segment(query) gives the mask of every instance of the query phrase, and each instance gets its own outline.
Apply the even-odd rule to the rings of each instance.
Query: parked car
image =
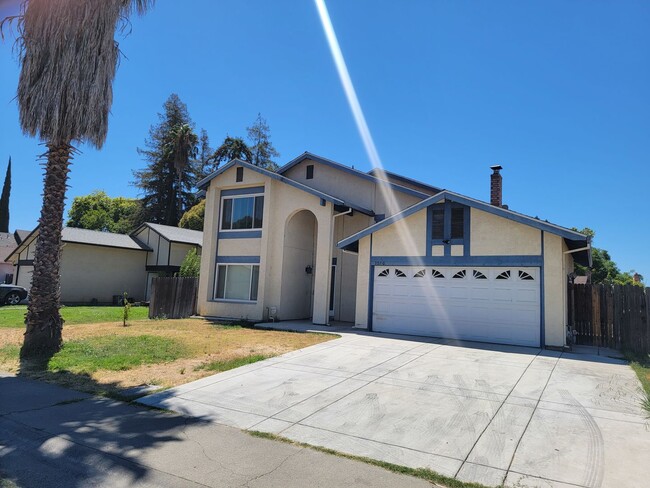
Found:
[[[17,305],[29,295],[26,289],[22,287],[8,284],[0,284],[0,305],[6,304],[7,305]]]

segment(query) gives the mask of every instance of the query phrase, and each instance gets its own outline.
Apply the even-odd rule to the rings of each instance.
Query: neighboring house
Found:
[[[65,227],[62,233],[61,276],[61,302],[66,303],[113,303],[115,297],[127,292],[129,297],[137,301],[148,299],[151,273],[166,275],[178,271],[185,255],[190,248],[200,249],[201,233],[167,226],[146,223],[129,235]],[[33,269],[34,252],[38,231],[36,227],[7,258],[14,266],[14,284],[30,289]]]
[[[147,255],[146,266],[146,280],[145,299],[149,301],[151,292],[151,282],[154,277],[164,275],[170,276],[179,271],[184,258],[191,249],[196,249],[200,255],[203,236],[203,232],[152,223],[144,223],[129,235],[153,250]]]
[[[493,167],[490,204],[391,173],[373,171],[366,173],[306,152],[274,173],[241,161],[231,161],[198,184],[206,193],[205,236],[198,303],[200,315],[258,321],[272,319],[309,319],[317,325],[339,320],[377,331],[534,346],[563,346],[565,342],[567,275],[573,271],[573,260],[587,265],[590,261],[589,239],[583,234],[508,210],[501,203],[501,167]]]
[[[21,230],[17,230],[13,233],[0,233],[0,285],[5,283],[10,284],[13,282],[13,271],[14,273],[13,265],[9,262],[5,262],[9,255],[11,255],[16,248],[29,233],[29,231]]]

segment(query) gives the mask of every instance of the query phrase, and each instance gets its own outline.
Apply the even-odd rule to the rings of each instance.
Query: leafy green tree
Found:
[[[17,96],[21,129],[28,135],[39,138],[46,144],[43,201],[35,250],[30,300],[26,316],[26,330],[20,357],[24,359],[38,357],[49,358],[61,348],[63,321],[60,314],[60,272],[61,238],[65,196],[70,163],[76,151],[72,144],[84,142],[101,149],[107,135],[109,114],[112,101],[112,83],[115,75],[120,51],[115,40],[115,31],[135,12],[142,14],[153,5],[153,0],[114,0],[110,1],[68,0],[22,0],[20,14],[14,18],[18,27],[17,44],[21,69]]]
[[[134,171],[134,185],[140,189],[143,195],[144,217],[146,221],[168,225],[176,226],[184,212],[195,203],[193,188],[196,182],[196,169],[191,159],[196,153],[197,138],[192,129],[193,125],[186,106],[176,94],[171,94],[164,104],[162,113],[158,114],[159,122],[151,127],[148,137],[145,142],[145,148],[137,150],[149,164],[143,169]],[[186,157],[188,162],[184,164]]]
[[[214,168],[216,169],[222,163],[226,163],[234,159],[239,159],[248,162],[252,162],[253,156],[252,152],[243,139],[239,138],[227,136],[221,145],[214,153],[211,159],[214,161]]]
[[[10,156],[8,164],[5,178],[0,199],[0,232],[9,232],[9,209],[11,186],[11,158]]]
[[[96,191],[88,195],[75,197],[69,210],[67,225],[71,227],[125,234],[131,232],[144,221],[141,200],[121,197],[112,198],[102,191]]]
[[[577,263],[575,265],[575,271],[577,275],[584,276],[591,272],[591,281],[595,284],[605,284],[612,285],[617,284],[621,285],[628,284],[643,286],[641,277],[641,282],[634,282],[634,271],[626,272],[622,272],[617,265],[612,259],[608,251],[600,248],[592,247],[592,267],[588,268]],[[581,230],[574,228],[573,229],[586,235],[592,239],[595,238],[595,232],[589,228],[585,228]]]
[[[250,149],[252,153],[252,157],[251,162],[257,166],[274,171],[278,170],[278,165],[274,162],[272,158],[276,158],[280,156],[279,152],[275,149],[270,140],[270,129],[265,119],[259,113],[253,125],[247,128],[248,136],[250,143]]]
[[[191,249],[186,255],[181,265],[179,273],[179,277],[199,277],[200,271],[200,265],[201,259],[196,250],[197,249]]]
[[[179,227],[189,229],[200,231],[203,231],[204,224],[205,206],[205,199],[203,199],[184,214],[179,223]]]

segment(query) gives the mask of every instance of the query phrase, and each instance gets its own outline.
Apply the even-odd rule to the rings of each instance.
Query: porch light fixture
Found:
[[[312,274],[313,270],[312,266],[311,265],[307,265],[309,266],[306,266],[305,270],[306,274]]]

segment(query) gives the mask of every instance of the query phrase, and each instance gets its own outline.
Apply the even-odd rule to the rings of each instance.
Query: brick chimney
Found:
[[[490,201],[491,205],[499,207],[503,207],[502,202],[502,177],[500,173],[502,166],[499,165],[495,165],[490,167],[493,171],[490,178],[491,182],[490,197]]]

